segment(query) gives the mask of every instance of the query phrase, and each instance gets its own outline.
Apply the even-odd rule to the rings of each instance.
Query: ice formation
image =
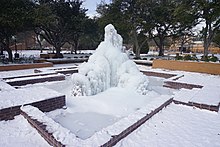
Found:
[[[127,54],[122,51],[122,44],[123,40],[121,36],[117,32],[113,25],[111,23],[105,27],[105,36],[104,40],[100,44],[93,55],[91,55],[87,63],[81,64],[78,69],[78,73],[72,75],[73,86],[72,95],[76,96],[93,95],[102,92],[111,87],[119,87],[132,89],[142,94],[146,94],[147,90],[148,82],[148,78],[139,71],[135,63],[128,58]]]

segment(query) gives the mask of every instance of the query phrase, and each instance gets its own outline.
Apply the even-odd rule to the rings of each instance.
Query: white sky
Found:
[[[93,16],[97,14],[96,11],[96,9],[97,5],[101,3],[101,0],[84,0],[83,7],[86,7],[84,8],[88,9],[87,14],[89,16]],[[107,3],[110,3],[110,0],[103,0]]]

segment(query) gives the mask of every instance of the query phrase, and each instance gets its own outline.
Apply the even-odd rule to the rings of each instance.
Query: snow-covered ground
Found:
[[[48,116],[52,117],[56,121],[60,123],[64,126],[68,128],[81,139],[86,139],[92,136],[94,133],[99,131],[108,126],[113,125],[117,121],[123,118],[145,106],[152,101],[156,100],[159,96],[161,95],[153,91],[149,92],[147,95],[143,96],[138,94],[134,92],[119,88],[112,88],[104,92],[94,96],[83,97],[79,97],[75,98],[71,97],[67,100],[67,110],[59,110],[52,112],[48,113]]]
[[[40,135],[27,121],[23,116],[19,115],[20,116],[16,116],[14,120],[6,121],[0,121],[0,146],[3,147],[48,147],[50,146]]]
[[[138,66],[132,61],[128,57],[123,51],[121,37],[112,25],[108,25],[105,29],[105,39],[100,44],[96,52],[89,58],[88,62],[80,65],[78,64],[58,65],[55,67],[36,69],[42,73],[50,73],[54,74],[56,70],[66,70],[69,68],[73,69],[78,65],[78,73],[71,76],[66,76],[65,81],[58,81],[32,84],[19,87],[15,89],[4,83],[3,78],[37,74],[34,69],[0,72],[0,108],[5,108],[10,106],[21,105],[26,102],[38,100],[53,95],[66,95],[66,109],[59,109],[45,114],[40,112],[39,118],[43,120],[47,118],[48,123],[51,125],[52,131],[60,140],[64,140],[68,142],[78,141],[74,146],[100,146],[109,140],[113,135],[117,135],[124,130],[160,106],[170,98],[181,101],[188,102],[196,102],[211,105],[217,105],[220,101],[220,76],[179,71],[172,71],[160,69],[154,69],[144,66]],[[142,147],[143,146],[207,146],[220,146],[220,113],[213,112],[172,104],[166,108],[149,120],[143,125],[116,145],[125,147],[132,146]],[[35,130],[29,126],[22,116],[17,116],[13,121],[0,121],[0,146],[46,146],[44,140],[37,135]],[[167,81],[196,84],[204,87],[200,89],[185,90],[185,89],[176,90],[163,87],[163,83]],[[173,74],[177,76],[167,79],[156,77],[146,77],[138,70]],[[24,110],[35,115],[38,110],[27,106]],[[66,137],[64,133],[60,132],[59,128],[72,135]],[[20,80],[36,78],[34,77],[22,77]],[[76,97],[75,92],[81,93]],[[28,51],[23,54],[30,55]],[[37,57],[40,52],[36,52]],[[56,125],[51,124],[55,121]],[[172,80],[178,77],[176,81]],[[11,81],[19,79],[11,79]],[[27,135],[27,139],[23,138]]]
[[[195,108],[179,105],[172,104],[169,106],[160,113],[156,115],[151,119],[124,139],[117,144],[116,143],[116,147],[140,147],[144,146],[155,147],[215,147],[220,147],[220,114],[215,112],[205,111],[207,110],[193,109]]]
[[[88,96],[74,97],[71,94],[71,90],[72,86],[70,77],[68,75],[65,81],[53,82],[49,82],[38,84],[23,86],[22,88],[24,89],[32,87],[43,87],[55,90],[62,94],[66,94],[67,106],[67,110],[59,110],[48,113],[48,117],[49,116],[76,134],[79,138],[85,139],[91,137],[95,132],[99,131],[108,126],[113,124],[117,121],[123,118],[141,108],[146,106],[150,102],[156,100],[156,98],[165,95],[171,95],[173,90],[162,87],[163,79],[159,78],[155,78],[149,77],[149,92],[145,95],[141,95],[133,91],[129,91],[123,88],[112,88],[97,95],[92,96]],[[166,99],[163,100],[166,101]]]
[[[67,110],[57,110],[46,114],[82,139],[86,139],[85,142],[93,144],[93,136],[104,129],[115,124],[121,120],[126,119],[130,115],[141,109],[149,105],[159,97],[163,95],[167,95],[174,98],[176,93],[177,93],[184,98],[188,95],[184,93],[185,89],[177,90],[173,90],[162,87],[164,81],[173,79],[167,79],[155,77],[148,77],[149,81],[149,93],[145,96],[140,95],[133,91],[129,91],[122,88],[113,88],[94,96],[74,97],[71,96],[71,83],[70,76],[67,76],[65,81],[51,82],[29,85],[20,88],[23,89],[34,87],[36,88],[41,87],[52,89],[58,92],[66,95],[67,101]],[[215,144],[219,145],[220,141],[216,138],[220,136],[217,133],[219,126],[219,120],[220,114],[215,112],[210,112],[202,110],[172,104],[172,105],[165,109],[160,113],[152,118],[148,123],[147,132],[143,132],[144,136],[138,133],[133,133],[136,138],[129,138],[127,143],[126,137],[122,142],[117,145],[122,146],[126,146],[130,143],[138,147],[148,142],[152,146],[163,146],[163,142],[165,145],[180,146],[184,146],[190,143],[194,146],[215,146]],[[160,69],[152,69],[151,67],[141,66],[137,66],[142,70],[175,74],[179,76],[185,75],[176,81],[178,82],[189,83],[202,85],[206,87],[212,86],[213,88],[207,90],[206,93],[199,96],[207,99],[206,103],[210,102],[206,96],[214,96],[220,99],[218,95],[220,83],[220,76],[179,71],[172,71]],[[33,72],[33,70],[23,70],[19,71],[0,72],[5,77],[10,77],[29,74]],[[163,132],[164,133],[159,142],[155,133],[153,139],[149,139],[152,135],[151,129],[156,129],[159,133]],[[76,64],[65,64],[67,65],[57,65],[53,68],[70,68],[71,65],[74,67]],[[153,120],[156,126],[162,122],[166,122],[166,126],[162,127],[155,127],[151,123]],[[9,127],[18,120],[16,119],[12,121],[7,121],[7,124],[3,127]],[[3,145],[6,146],[13,146],[16,140],[13,141]],[[42,71],[46,73],[52,69],[50,68],[41,68]],[[20,134],[20,136],[24,136],[25,132],[17,128],[17,130]],[[192,91],[188,90],[188,94],[189,94],[199,89],[193,89]],[[201,145],[199,138],[205,138]],[[9,140],[10,136],[5,136],[4,140]],[[183,142],[179,141],[171,141],[180,139],[183,138]],[[179,127],[183,127],[185,131],[182,131]],[[4,136],[4,132],[0,132],[1,136]],[[32,133],[32,137],[38,139]],[[39,145],[45,141],[39,141]],[[9,90],[14,90],[10,86]],[[30,128],[29,132],[32,132],[32,128]],[[217,92],[217,96],[213,94]],[[203,125],[206,125],[205,129]],[[173,127],[176,129],[169,129],[172,128]],[[25,145],[25,143],[21,143],[21,144]],[[207,144],[205,144],[205,139]]]
[[[6,108],[10,107],[15,106],[32,103],[38,101],[47,100],[45,99],[56,97],[63,96],[63,94],[59,93],[58,92],[51,89],[50,89],[43,87],[32,87],[28,88],[18,89],[13,90],[15,89],[10,90],[0,91],[0,109]]]

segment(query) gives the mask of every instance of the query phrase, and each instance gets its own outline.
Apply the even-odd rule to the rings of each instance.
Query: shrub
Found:
[[[213,56],[203,57],[203,55],[201,60],[207,62],[217,62],[219,60],[216,56],[212,55]]]
[[[209,61],[213,62],[217,62],[218,60],[218,58],[216,56],[212,55],[213,56],[209,56],[208,59]]]
[[[176,60],[183,60],[183,57],[178,55],[178,56],[175,57]]]
[[[185,55],[183,58],[183,60],[192,60],[192,59],[191,55]]]
[[[194,60],[198,61],[198,57],[197,59],[196,55],[191,55],[193,56],[189,55],[185,55],[183,58],[183,60],[189,60],[196,61]]]

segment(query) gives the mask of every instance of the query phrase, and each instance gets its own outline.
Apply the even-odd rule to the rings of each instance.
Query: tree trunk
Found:
[[[164,37],[163,36],[159,36],[159,42],[155,39],[157,38],[153,38],[153,39],[155,43],[159,49],[159,56],[163,56],[164,54]]]
[[[56,53],[55,57],[58,58],[63,58],[63,55],[61,53],[61,47],[55,47]]]
[[[208,39],[206,38],[204,38],[204,56],[203,54],[204,59],[208,57],[208,47],[209,47],[208,43]]]
[[[7,37],[5,42],[4,47],[8,54],[9,58],[9,62],[12,62],[13,60],[12,50],[10,49],[9,45],[10,41],[9,43],[9,38]]]
[[[159,44],[158,48],[159,46],[159,56],[164,56],[164,38],[163,37],[159,37],[159,42],[160,40]]]
[[[134,30],[133,33],[134,40],[135,52],[136,59],[140,59],[140,49],[137,36],[136,30]]]
[[[74,46],[75,45],[71,44],[71,54],[73,54],[74,50]]]
[[[209,48],[208,41],[208,23],[206,20],[206,25],[204,31],[204,43],[203,48],[204,46],[204,52],[203,59],[204,61],[207,57],[208,59],[208,46]]]
[[[180,53],[182,53],[183,52],[184,42],[181,42]]]
[[[37,35],[37,41],[39,45],[40,49],[40,53],[43,53],[42,42],[41,44],[40,36]]]
[[[74,39],[74,49],[76,55],[77,53],[79,42],[77,38],[75,41]]]
[[[0,41],[0,55],[3,55],[3,49],[4,51],[2,43]]]

